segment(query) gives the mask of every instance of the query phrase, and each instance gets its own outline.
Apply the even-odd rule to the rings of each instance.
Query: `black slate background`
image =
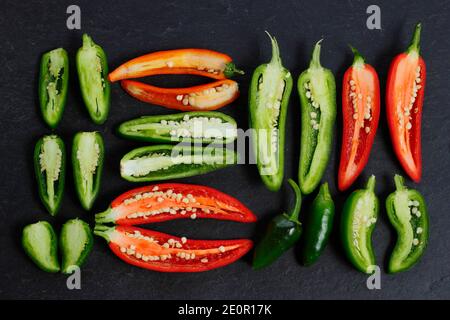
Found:
[[[0,117],[1,121],[0,212],[0,297],[19,299],[94,299],[315,299],[450,298],[449,204],[450,148],[448,129],[450,122],[449,90],[450,24],[450,3],[436,0],[420,1],[195,1],[36,1],[30,2],[2,1],[0,5]],[[307,65],[313,43],[324,36],[322,62],[335,73],[339,91],[343,73],[352,60],[348,42],[357,47],[378,72],[383,89],[390,59],[407,47],[415,22],[423,21],[422,53],[427,63],[428,77],[423,118],[423,152],[424,172],[422,182],[416,186],[424,195],[428,203],[431,222],[429,247],[421,262],[410,271],[393,276],[385,273],[385,266],[396,235],[389,225],[383,205],[373,239],[378,263],[382,266],[382,289],[371,291],[366,288],[366,276],[355,271],[344,258],[336,228],[328,248],[317,264],[309,268],[300,267],[297,258],[298,250],[290,251],[269,268],[256,272],[251,269],[249,256],[225,268],[198,274],[163,274],[135,268],[120,261],[110,252],[103,239],[97,238],[93,251],[82,271],[82,289],[70,291],[66,287],[66,277],[60,274],[48,274],[37,269],[25,255],[20,246],[21,229],[27,224],[42,220],[50,221],[58,230],[65,220],[76,217],[92,222],[94,213],[103,210],[116,195],[137,186],[120,179],[118,164],[123,153],[141,144],[120,139],[113,132],[120,122],[143,114],[162,114],[170,111],[133,100],[114,83],[112,90],[112,107],[107,124],[98,127],[90,122],[81,100],[73,60],[83,32],[89,33],[107,52],[111,69],[131,58],[152,51],[188,47],[204,47],[228,53],[248,73],[239,79],[242,96],[232,105],[221,110],[236,118],[240,127],[247,128],[247,94],[249,81],[253,68],[270,58],[270,44],[263,30],[268,30],[278,39],[284,64],[296,78]],[[84,212],[76,199],[71,173],[68,174],[65,197],[60,214],[54,219],[47,214],[39,201],[32,166],[32,152],[35,142],[41,135],[50,133],[39,116],[37,96],[37,75],[40,54],[60,45],[70,53],[71,81],[66,111],[56,133],[62,136],[69,151],[74,133],[81,130],[99,130],[106,140],[106,161],[102,191],[92,212]],[[202,220],[169,222],[152,226],[158,230],[194,238],[223,238],[246,237],[257,239],[269,218],[287,206],[290,198],[285,192],[271,193],[261,184],[255,165],[240,165],[200,177],[187,178],[181,181],[209,185],[237,197],[252,209],[261,220],[255,225]],[[361,186],[371,173],[377,174],[377,189],[382,204],[393,188],[392,175],[401,170],[392,152],[383,105],[380,124],[370,160],[362,176],[353,187]],[[286,177],[296,177],[299,152],[299,100],[295,89],[292,95],[287,124]],[[338,207],[337,220],[346,194],[336,193],[336,172],[341,130],[341,120],[339,111],[333,156],[325,178],[329,182]],[[81,5],[82,31],[71,31],[66,28],[66,7],[73,3]],[[367,30],[365,9],[372,3],[381,6],[382,30]],[[169,86],[199,84],[205,79],[171,76],[150,79],[152,83]],[[310,195],[304,202],[306,208],[311,199]]]

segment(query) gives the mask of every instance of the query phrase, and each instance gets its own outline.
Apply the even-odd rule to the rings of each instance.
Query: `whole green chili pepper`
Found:
[[[118,131],[121,136],[132,139],[151,142],[177,142],[200,143],[228,143],[234,141],[237,136],[237,126],[235,120],[229,116],[219,112],[208,111],[206,112],[188,112],[166,115],[145,116],[124,122],[119,126]]]
[[[76,192],[83,208],[86,210],[90,210],[99,193],[104,159],[104,145],[102,136],[97,132],[80,132],[74,135],[72,153],[72,161]]]
[[[108,80],[108,68],[106,55],[102,48],[93,42],[92,38],[85,33],[83,36],[83,45],[78,51],[76,57],[76,63],[82,96],[92,121],[97,124],[101,124],[105,122],[109,112],[110,102],[110,84]]]
[[[125,179],[132,182],[147,182],[187,177],[203,174],[220,169],[233,164],[237,163],[237,155],[233,150],[221,147],[211,147],[160,145],[137,148],[124,155],[120,163],[121,176]]]
[[[250,129],[252,127],[253,141],[253,147],[255,151],[257,165],[261,178],[269,190],[276,191],[280,188],[283,180],[284,170],[285,123],[289,99],[292,87],[292,77],[289,71],[283,67],[280,56],[277,41],[268,34],[271,40],[272,46],[272,58],[269,63],[260,65],[253,73],[249,94]]]
[[[260,243],[256,246],[254,255],[253,264],[253,269],[261,269],[271,264],[296,243],[300,237],[302,229],[301,224],[298,219],[302,199],[300,190],[297,184],[291,179],[287,180],[295,193],[295,203],[294,207],[289,214],[285,213],[275,216],[269,224],[266,232]]]
[[[397,232],[398,236],[397,242],[390,258],[388,269],[390,273],[395,273],[407,270],[417,263],[423,254],[427,245],[429,230],[429,220],[424,198],[417,190],[409,189],[405,186],[403,177],[396,174],[394,178],[396,187],[396,191],[390,194],[386,201],[386,207],[389,219]]]
[[[56,215],[60,207],[63,195],[65,180],[65,165],[66,157],[64,144],[60,137],[56,135],[47,135],[38,140],[35,147],[34,154],[34,165],[35,173],[38,185],[39,195],[42,202],[51,215]]]
[[[304,237],[303,260],[303,264],[307,266],[313,264],[319,258],[326,246],[332,229],[335,211],[335,206],[328,187],[328,183],[324,183],[320,188],[318,193],[311,206],[310,211],[310,215],[305,228]]]
[[[341,225],[341,233],[344,249],[349,259],[356,268],[360,271],[369,274],[373,272],[373,268],[375,264],[375,258],[372,246],[371,236],[377,220],[379,205],[378,200],[374,192],[375,184],[375,176],[371,175],[367,183],[366,189],[362,189],[354,191],[345,202],[343,210]]]
[[[62,48],[58,48],[50,51],[43,54],[40,65],[39,88],[39,99],[41,112],[44,120],[50,128],[55,128],[60,121],[65,107],[68,88],[69,70],[69,62],[66,50]]]
[[[321,66],[320,59],[321,39],[315,46],[310,63],[309,68],[302,73],[298,80],[298,91],[300,96],[301,108],[301,144],[299,168],[299,182],[302,193],[307,194],[311,193],[319,184],[324,173],[330,157],[332,147],[333,135],[333,129],[336,117],[336,89],[334,76],[330,70]]]

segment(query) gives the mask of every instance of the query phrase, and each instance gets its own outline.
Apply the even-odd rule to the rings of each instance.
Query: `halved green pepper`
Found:
[[[289,71],[283,67],[280,56],[277,40],[268,34],[271,40],[272,46],[272,58],[270,62],[257,67],[253,74],[249,92],[249,98],[250,128],[252,128],[253,146],[256,158],[257,166],[262,180],[269,190],[274,191],[278,191],[283,181],[284,169],[285,123],[289,99],[292,87],[292,77]]]
[[[36,223],[28,225],[23,229],[22,236],[22,245],[26,253],[41,270],[54,273],[60,271],[60,266],[58,260],[57,249],[58,243],[56,234],[52,226],[47,221],[40,221]]]
[[[39,88],[39,99],[41,112],[44,120],[50,128],[55,128],[60,121],[65,107],[68,88],[69,70],[69,62],[66,50],[62,48],[58,48],[50,51],[43,54],[40,65]]]
[[[336,117],[336,89],[334,76],[330,70],[321,66],[320,59],[321,40],[316,43],[308,69],[301,74],[298,80],[298,91],[300,96],[301,108],[301,144],[299,168],[299,182],[302,193],[307,194],[311,193],[318,186],[325,171],[330,157],[333,139],[333,129]]]
[[[427,210],[424,199],[418,191],[405,187],[403,177],[396,174],[394,178],[396,187],[396,191],[390,194],[386,201],[386,207],[389,219],[397,232],[398,236],[397,242],[390,258],[388,269],[389,273],[395,273],[407,270],[417,263],[423,254],[427,245],[429,230],[429,220]]]
[[[372,175],[368,180],[366,188],[354,191],[348,198],[344,204],[341,225],[341,235],[345,252],[348,258],[359,271],[369,274],[374,271],[375,262],[375,258],[372,246],[371,236],[377,220],[379,207],[378,199],[374,192],[375,184],[375,176]]]
[[[42,202],[51,215],[56,215],[60,207],[64,189],[65,179],[65,168],[66,156],[64,144],[61,138],[56,135],[47,135],[38,140],[35,146],[34,153],[34,165],[35,173],[38,185],[39,195]]]
[[[310,210],[310,214],[307,221],[304,234],[303,251],[303,264],[308,266],[314,263],[322,253],[326,246],[332,229],[335,211],[335,206],[328,187],[328,183],[324,183],[320,188],[318,193],[311,206]]]
[[[208,143],[228,143],[234,141],[237,136],[237,126],[235,120],[229,116],[219,112],[208,111],[206,112],[188,112],[165,115],[145,116],[122,123],[118,129],[119,134],[123,137],[141,141],[162,143],[169,142]]]
[[[60,245],[62,260],[62,266],[61,268],[63,273],[72,273],[75,266],[80,267],[84,263],[92,249],[93,243],[93,237],[91,229],[87,223],[79,219],[70,219],[62,227],[60,237]]]
[[[76,57],[76,63],[80,85],[82,96],[92,121],[97,124],[101,124],[105,122],[109,112],[110,104],[110,84],[108,78],[108,68],[106,55],[102,48],[93,42],[92,38],[85,33],[83,36],[83,45],[78,51]]]
[[[104,144],[102,136],[97,132],[79,132],[74,137],[72,151],[72,161],[75,187],[77,194],[82,206],[85,210],[90,210],[99,193],[104,160]]]
[[[254,254],[253,265],[253,269],[261,269],[271,264],[298,241],[301,235],[302,230],[302,226],[298,219],[302,201],[301,192],[297,184],[291,179],[287,180],[295,194],[295,204],[293,209],[289,213],[285,213],[275,216],[269,224],[266,232],[260,243],[256,246]]]
[[[203,174],[220,169],[233,164],[237,163],[237,154],[233,151],[227,148],[209,147],[185,146],[157,145],[155,146],[143,147],[135,149],[126,154],[121,160],[120,164],[121,170],[121,176],[128,181],[137,182],[164,180],[187,177]]]

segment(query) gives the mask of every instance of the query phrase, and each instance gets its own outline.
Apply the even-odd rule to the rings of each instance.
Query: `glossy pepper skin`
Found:
[[[299,182],[302,193],[307,194],[313,192],[320,182],[328,164],[332,147],[333,137],[333,132],[336,116],[336,89],[334,76],[330,70],[321,66],[320,59],[321,39],[315,46],[310,63],[309,68],[302,73],[298,80],[298,91],[300,96],[301,108],[301,146],[299,166]]]
[[[38,140],[35,146],[34,153],[34,164],[35,174],[38,186],[39,195],[42,202],[49,213],[53,216],[57,214],[61,205],[65,184],[65,178],[66,156],[65,148],[63,140],[58,135],[47,135]]]
[[[278,191],[282,185],[284,172],[285,123],[289,99],[292,88],[292,77],[289,71],[283,67],[276,39],[269,35],[272,45],[272,58],[269,63],[260,65],[254,72],[252,78],[249,93],[249,112],[250,128],[252,128],[253,144],[258,169],[262,180],[268,189],[272,191]]]
[[[65,49],[60,48],[44,53],[41,59],[39,82],[39,99],[41,112],[44,120],[49,127],[53,129],[58,125],[61,120],[65,107],[68,89],[69,71],[69,62],[68,55]]]
[[[302,226],[298,219],[300,211],[302,198],[301,197],[301,192],[297,184],[290,178],[288,181],[295,194],[295,204],[293,209],[289,213],[285,213],[275,216],[268,226],[265,235],[255,249],[253,264],[253,269],[260,269],[266,267],[271,264],[281,256],[286,251],[292,247],[300,238],[302,230]]]
[[[375,183],[375,176],[372,175],[368,180],[366,188],[354,191],[348,198],[344,204],[341,223],[341,235],[344,249],[349,260],[359,271],[369,274],[373,272],[373,267],[375,264],[375,258],[372,246],[371,236],[377,220],[379,207],[378,199],[374,193]]]
[[[386,112],[392,141],[395,153],[405,171],[412,180],[416,182],[420,182],[422,171],[421,144],[421,124],[423,103],[426,78],[426,68],[424,60],[420,55],[420,39],[421,25],[419,22],[416,26],[412,41],[407,51],[396,56],[391,64],[388,75],[386,93]]]
[[[328,187],[328,183],[322,184],[316,197],[312,203],[310,210],[310,214],[307,223],[305,226],[303,235],[304,239],[303,254],[303,264],[306,266],[312,265],[317,260],[324,250],[328,242],[328,240],[332,230],[335,212],[335,206]]]
[[[90,36],[84,33],[83,38],[83,45],[78,51],[76,57],[76,63],[82,97],[93,122],[97,124],[103,124],[106,120],[109,112],[110,104],[110,84],[107,77],[108,75],[108,67],[106,54],[102,48],[94,42]]]
[[[373,67],[366,63],[361,55],[355,48],[351,47],[354,54],[354,59],[353,63],[344,74],[342,92],[343,126],[343,131],[341,153],[338,175],[338,187],[341,192],[349,188],[362,172],[368,161],[370,153],[375,137],[378,125],[380,113],[380,95],[378,75]]]
[[[390,258],[388,269],[389,273],[395,273],[408,270],[417,263],[422,256],[427,246],[429,231],[429,220],[425,201],[422,195],[417,191],[412,189],[408,189],[404,184],[404,179],[399,175],[395,175],[394,180],[395,181],[396,191],[389,195],[386,201],[386,207],[389,219],[391,223],[394,227],[398,235],[397,242]]]

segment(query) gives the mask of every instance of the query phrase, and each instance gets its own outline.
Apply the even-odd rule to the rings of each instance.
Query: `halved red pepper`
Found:
[[[109,74],[109,81],[114,82],[120,80],[132,78],[137,78],[154,75],[167,74],[191,74],[209,77],[218,80],[232,77],[235,73],[243,74],[243,71],[237,69],[229,56],[220,52],[204,49],[178,49],[174,50],[161,51],[148,54],[135,58],[121,65]]]
[[[179,238],[168,234],[129,226],[118,226],[110,227],[99,225],[94,230],[95,234],[104,238],[108,241],[110,247],[114,254],[124,261],[130,264],[138,267],[161,272],[199,272],[211,270],[233,263],[249,251],[253,245],[252,241],[247,239],[225,240],[193,240],[183,237]]]
[[[422,171],[421,146],[421,123],[423,102],[426,77],[426,68],[424,60],[420,55],[420,39],[421,25],[419,22],[416,26],[411,43],[407,51],[396,56],[392,62],[389,71],[387,82],[386,97],[387,117],[392,141],[396,155],[407,174],[416,182],[420,182]]]
[[[96,223],[114,223],[122,225],[132,225],[145,224],[183,218],[206,218],[235,221],[248,223],[256,221],[256,216],[244,205],[236,199],[215,189],[204,186],[186,184],[166,183],[133,189],[121,195],[114,200],[106,211],[98,214],[95,217]]]
[[[226,79],[211,83],[185,88],[162,88],[136,81],[130,80],[122,80],[121,85],[126,92],[132,96],[144,102],[159,105],[167,108],[185,111],[206,110],[215,110],[227,105],[236,100],[239,95],[238,83],[232,80]]]
[[[366,165],[368,160],[375,136],[378,125],[380,112],[380,95],[378,75],[373,67],[365,62],[363,58],[356,49],[352,48],[354,55],[354,60],[352,66],[345,72],[343,80],[342,106],[343,110],[343,132],[340,163],[338,175],[338,188],[342,191],[350,187],[360,174]]]

